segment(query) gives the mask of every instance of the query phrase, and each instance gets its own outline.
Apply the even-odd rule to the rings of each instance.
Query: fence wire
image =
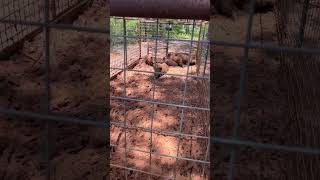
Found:
[[[50,138],[53,122],[68,122],[72,124],[81,123],[82,120],[76,119],[61,118],[59,121],[59,116],[53,116],[53,119],[49,118],[51,113],[50,104],[52,103],[51,98],[51,84],[49,75],[51,70],[50,63],[51,57],[54,52],[52,52],[49,46],[54,39],[52,35],[53,26],[58,29],[88,32],[94,32],[103,33],[107,36],[109,29],[107,28],[100,29],[96,28],[80,27],[67,24],[57,24],[55,17],[59,17],[64,13],[78,6],[90,2],[87,0],[86,1],[80,0],[61,0],[57,1],[53,0],[31,1],[33,0],[18,0],[10,1],[2,0],[0,3],[0,41],[1,45],[0,52],[14,46],[19,43],[20,40],[29,40],[30,36],[28,36],[30,33],[36,35],[38,30],[44,34],[44,46],[40,50],[44,55],[44,72],[45,90],[44,97],[37,97],[45,99],[43,106],[45,110],[41,113],[37,113],[18,111],[1,107],[1,113],[9,115],[14,115],[20,117],[21,119],[28,118],[43,121],[44,125],[43,128],[44,133],[42,135],[45,140],[42,145],[45,147],[43,153],[45,155],[44,160],[44,164],[45,174],[43,174],[46,179],[56,179],[56,170],[50,165],[54,142],[50,141]],[[89,176],[97,176],[98,172],[98,168],[93,168],[87,171],[94,172]],[[20,175],[8,175],[2,178],[10,178],[17,177]],[[92,122],[86,125],[92,126],[93,120],[87,120]],[[106,179],[101,174],[98,179]],[[108,124],[102,124],[106,129]],[[106,167],[100,164],[100,167],[104,168]],[[105,159],[100,162],[108,161]]]
[[[198,55],[202,59],[201,63],[209,66],[209,47],[209,43],[207,40],[207,27],[203,27],[204,31],[198,32],[200,37],[197,41],[193,38],[197,36],[194,32],[196,21],[191,21],[192,28],[189,22],[187,28],[191,34],[191,39],[170,38],[170,32],[165,29],[166,25],[172,23],[173,26],[178,25],[170,21],[162,22],[158,19],[154,20],[135,19],[129,18],[112,17],[114,23],[112,27],[119,31],[111,30],[111,59],[110,67],[111,71],[123,72],[123,75],[124,95],[115,95],[111,94],[111,100],[122,100],[125,109],[124,122],[120,122],[116,119],[111,118],[111,125],[124,128],[124,147],[119,147],[119,145],[113,144],[111,146],[118,150],[123,149],[125,156],[125,163],[122,168],[149,175],[149,178],[159,177],[167,179],[176,179],[182,175],[178,175],[178,162],[182,161],[201,164],[201,177],[206,179],[208,177],[209,161],[209,134],[207,129],[205,134],[201,136],[196,134],[187,134],[182,131],[184,116],[184,109],[189,110],[197,110],[203,112],[202,116],[197,118],[203,118],[207,123],[207,128],[209,123],[208,115],[209,111],[209,101],[201,104],[200,102],[198,106],[192,106],[186,103],[186,95],[188,87],[188,78],[199,79],[198,87],[200,88],[198,92],[203,96],[208,95],[209,70],[202,70],[202,75],[191,75],[189,71],[189,64],[187,70],[186,74],[170,73],[164,73],[169,76],[184,78],[183,93],[182,103],[170,103],[166,102],[162,99],[156,100],[156,89],[159,88],[158,81],[155,77],[155,74],[163,74],[163,72],[158,72],[147,70],[128,68],[132,63],[138,60],[139,64],[144,64],[144,57],[148,54],[156,58],[165,56],[170,51],[177,51],[177,46],[180,51],[177,52],[195,53],[196,43],[199,43],[200,50]],[[154,127],[156,113],[158,105],[163,105],[168,108],[177,107],[181,108],[181,113],[178,127],[178,131],[171,131]],[[128,97],[126,87],[131,85],[127,76],[130,72],[139,73],[134,76],[140,76],[146,74],[151,77],[150,81],[152,82],[151,89],[152,94],[150,100],[146,97],[132,98]],[[128,107],[128,103],[144,102],[152,105],[152,110],[150,120],[150,128],[136,126],[131,124],[128,120],[126,114],[133,107]],[[178,151],[184,138],[204,139],[207,142],[204,150],[206,155],[203,160],[190,157],[185,157]],[[149,150],[142,150],[128,145],[127,138],[127,129],[133,129],[144,132],[150,133]],[[177,150],[176,154],[170,154],[154,152],[154,140],[158,135],[162,135],[174,137],[178,139],[177,146]],[[173,174],[164,176],[163,173],[155,173],[152,167],[154,164],[153,159],[156,157],[163,157],[172,158],[176,161]],[[149,168],[144,170],[129,167],[128,152],[132,151],[143,152],[144,156],[149,157],[147,163]],[[112,162],[111,166],[121,168],[120,162]],[[125,179],[129,179],[129,174],[125,170]],[[122,50],[120,57],[115,55]],[[136,22],[137,26],[129,26]],[[204,87],[205,83],[208,86]]]
[[[7,20],[22,21],[38,23],[44,21],[44,10],[45,5],[44,1],[40,0],[0,0],[0,20]],[[24,24],[20,24],[12,23],[14,24],[0,23],[0,52],[7,48],[12,46],[23,39],[28,35],[37,34],[35,33],[39,31],[39,27],[35,26],[25,26]],[[52,20],[62,15],[77,5],[84,3],[89,2],[89,0],[49,0],[49,19]]]
[[[292,146],[273,144],[251,142],[245,145],[241,143],[237,146],[230,142],[231,148],[229,166],[228,179],[231,180],[239,178],[235,174],[235,169],[238,168],[235,161],[239,149],[252,143],[252,148],[260,148],[295,153],[290,153],[290,158],[285,163],[287,174],[286,179],[318,179],[320,175],[318,170],[316,170],[319,166],[319,125],[318,121],[320,113],[319,104],[320,103],[318,86],[320,74],[319,63],[319,7],[319,1],[315,0],[283,0],[275,1],[274,16],[276,23],[275,27],[277,35],[278,46],[274,45],[260,44],[256,43],[251,40],[253,17],[255,13],[254,9],[258,0],[251,0],[250,3],[249,15],[246,27],[246,39],[244,44],[211,40],[211,47],[218,46],[243,48],[243,58],[241,65],[239,90],[236,101],[236,108],[233,133],[233,139],[224,140],[214,137],[211,140],[213,147],[223,142],[230,141],[236,141],[241,139],[238,134],[241,115],[241,101],[244,101],[244,93],[248,56],[249,49],[269,50],[280,54],[280,69],[282,77],[279,77],[280,81],[280,86],[283,86],[288,94],[286,101],[288,107],[288,111],[285,119],[281,122],[287,125],[286,142]]]
[[[288,129],[290,136],[287,138],[290,144],[302,144],[307,147],[313,147],[318,148],[320,143],[319,125],[320,112],[320,108],[319,104],[320,100],[320,91],[318,87],[320,75],[320,60],[318,55],[313,55],[299,54],[293,55],[286,52],[282,52],[280,61],[281,65],[281,82],[284,83],[289,98],[287,99],[288,109],[285,121],[289,124]],[[296,0],[292,1],[279,1],[277,5],[276,15],[279,45],[298,48],[308,48],[319,49],[320,31],[320,23],[319,19],[320,1],[316,0]],[[290,176],[291,179],[318,179],[320,174],[317,168],[320,164],[320,160],[319,156],[305,156],[304,154],[296,153],[291,156],[287,166],[288,170],[293,173]]]
[[[211,40],[210,45],[214,46],[216,45],[228,47],[239,47],[247,49],[266,49],[282,53],[284,72],[284,77],[290,80],[287,87],[291,87],[292,97],[297,97],[288,101],[291,111],[288,115],[288,119],[292,124],[292,126],[302,125],[312,130],[300,142],[310,141],[306,146],[288,146],[264,143],[259,143],[235,138],[233,139],[210,136],[199,136],[177,132],[166,132],[149,128],[144,128],[144,131],[154,133],[158,132],[160,133],[186,137],[203,138],[211,142],[211,145],[218,144],[223,144],[235,147],[248,147],[268,149],[312,155],[313,163],[305,166],[307,168],[296,171],[290,171],[297,173],[296,179],[319,177],[317,169],[319,160],[320,150],[318,146],[317,121],[319,118],[319,90],[312,88],[312,85],[319,83],[317,77],[319,71],[318,58],[309,58],[312,57],[318,57],[320,53],[318,46],[308,46],[304,37],[298,34],[311,34],[314,42],[318,43],[318,15],[316,10],[311,10],[306,13],[304,7],[316,9],[320,6],[317,1],[293,1],[296,6],[301,7],[297,10],[291,12],[300,12],[300,15],[290,17],[293,19],[287,24],[282,18],[282,9],[280,12],[280,17],[277,17],[281,31],[289,34],[293,38],[283,37],[279,37],[279,46],[255,44],[249,40],[245,43],[234,43]],[[18,32],[26,32],[28,28],[63,29],[74,31],[95,32],[108,34],[110,30],[85,27],[78,27],[50,22],[48,16],[50,8],[48,6],[49,2],[46,0],[44,11],[47,15],[44,22],[36,21],[41,17],[36,8],[29,12],[28,7],[39,6],[35,1],[28,0],[22,1],[22,4],[17,1],[9,1],[1,0],[1,12],[0,26],[1,34],[1,48],[3,49],[15,42]],[[61,122],[68,122],[74,124],[81,124],[98,127],[108,128],[108,124],[87,119],[81,119],[62,117],[45,114],[21,111],[1,107],[0,112],[5,114],[31,118],[50,122],[54,121]],[[110,97],[113,99],[128,101],[141,101],[143,100],[130,98],[125,97]],[[111,164],[111,166],[129,170],[142,171],[134,168]],[[168,106],[177,106],[181,108],[198,108],[179,104],[173,104],[167,103]],[[112,123],[125,128],[139,128],[132,125]],[[301,28],[300,23],[295,23],[298,28],[290,28],[295,22],[301,22],[306,21],[304,24],[305,28]],[[297,163],[305,162],[297,155],[293,160]],[[59,0],[59,8],[69,4]],[[148,103],[155,104],[162,104],[164,103],[152,100]],[[48,48],[49,40],[49,33],[47,33],[46,40],[46,45]],[[200,163],[209,164],[208,157]],[[150,38],[159,41],[163,38],[155,37]],[[296,136],[302,137],[302,132],[298,131]],[[46,61],[49,61],[48,51],[46,51]],[[201,107],[200,109],[209,112],[210,109]],[[209,45],[209,40],[205,40],[201,42]],[[122,69],[124,72],[129,71],[126,67]],[[310,30],[313,25],[316,32]],[[251,30],[250,23],[248,23],[248,30]],[[289,31],[294,30],[300,30],[294,33]],[[47,88],[47,96],[48,96],[50,88]],[[253,11],[251,10],[250,16],[253,17]],[[182,157],[174,157],[177,159],[182,159]],[[256,0],[251,0],[253,5]],[[191,74],[186,77],[192,78]],[[128,39],[131,37],[123,35]],[[19,16],[26,17],[20,19]],[[21,26],[26,26],[24,30]],[[21,33],[21,37],[26,36]],[[297,142],[294,138],[292,142]],[[231,172],[230,179],[233,177]],[[76,1],[67,1],[71,3]],[[310,107],[308,110],[304,107]],[[303,118],[297,118],[298,115]],[[314,173],[305,173],[309,171]],[[190,43],[197,41],[189,41]],[[284,30],[285,27],[290,27]],[[46,67],[49,68],[49,63]],[[48,77],[46,80],[49,83]],[[192,161],[192,159],[186,159]],[[149,172],[143,172],[148,174]]]

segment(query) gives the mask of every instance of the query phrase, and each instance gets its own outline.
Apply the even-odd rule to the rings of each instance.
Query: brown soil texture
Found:
[[[106,112],[106,95],[105,80],[108,69],[106,64],[109,52],[106,35],[91,33],[54,30],[56,47],[52,53],[50,61],[50,83],[51,87],[50,108],[53,115],[59,115],[76,118],[104,120]],[[50,124],[56,131],[56,142],[49,141],[56,150],[52,156],[50,173],[52,179],[81,180],[98,179],[107,175],[107,149],[106,130],[59,122]],[[44,55],[44,33],[25,43],[23,49],[9,59],[1,59],[0,64],[0,103],[1,107],[13,108],[19,110],[46,113],[45,97],[46,65]],[[16,117],[2,114],[0,124],[0,139],[1,143],[0,150],[1,158],[0,177],[4,179],[29,180],[38,180],[45,179],[46,169],[43,152],[44,144],[44,123],[31,118]],[[170,176],[175,168],[179,179],[185,179],[189,177],[199,180],[201,175],[208,175],[208,166],[203,170],[201,163],[193,163],[183,160],[176,161],[172,158],[152,155],[152,173]],[[155,99],[158,100],[181,104],[183,99],[184,78],[165,76],[156,81]],[[108,26],[106,22],[108,11],[105,1],[95,0],[92,7],[77,19],[73,24],[77,26],[96,27],[102,28]],[[204,136],[208,136],[208,114],[201,111],[186,109],[184,113],[183,133]],[[179,131],[180,108],[165,106],[156,106],[157,110],[154,117],[153,127],[160,130]],[[127,73],[128,97],[143,98],[151,98],[152,74]],[[208,160],[207,153],[208,141],[199,139],[181,138],[179,156],[201,160]],[[152,104],[127,102],[127,120],[133,125],[144,127],[150,126]],[[160,154],[176,156],[178,137],[153,133],[153,151]],[[208,95],[194,94],[194,91],[209,93],[207,89],[201,89],[202,82],[189,78],[185,105],[208,107]],[[128,130],[127,139],[131,148],[149,151],[148,140],[150,133],[141,131]],[[128,150],[128,167],[149,171],[147,166],[149,161],[148,153],[141,153],[136,151]],[[117,145],[116,151],[111,154],[112,164],[122,165],[124,155],[123,148],[124,142],[122,134],[119,143],[111,143]],[[115,121],[123,121],[123,113],[119,109],[124,105],[120,102],[112,102],[111,118]],[[111,82],[111,91],[115,97],[120,95],[122,72],[115,81]],[[114,168],[111,171],[111,179],[124,179],[124,169]],[[127,171],[129,178],[141,179],[148,175]],[[121,128],[112,125],[111,137],[118,136]],[[186,68],[173,68],[168,73],[186,73]],[[154,70],[141,63],[135,69]],[[155,175],[152,179],[160,179]]]
[[[238,132],[239,139],[248,140],[261,143],[267,143],[283,145],[293,145],[285,142],[289,135],[287,130],[288,124],[285,123],[286,107],[286,93],[279,84],[279,68],[278,53],[265,50],[251,49],[249,52],[244,97],[241,106],[242,110]],[[243,59],[244,52],[244,48],[217,46],[211,46],[211,59],[213,63],[212,79],[213,87],[211,90],[211,94],[213,101],[212,112],[212,132],[215,137],[232,138],[235,118],[236,106],[236,102],[239,91],[240,70]],[[288,179],[290,172],[287,172],[290,152],[262,149],[243,146],[237,146],[237,150],[235,164],[235,180],[272,179]],[[245,43],[246,29],[248,18],[248,14],[244,13],[238,16],[233,20],[220,16],[212,16],[209,24],[214,24],[211,29],[211,35],[214,40],[218,40],[235,43]],[[256,14],[253,19],[252,34],[251,38],[253,42],[258,43],[277,45],[276,40],[275,23],[274,14],[271,12],[260,14]],[[216,179],[228,179],[230,165],[229,163],[231,146],[216,143],[211,145],[212,149],[211,154],[212,171],[211,178]]]
[[[202,138],[194,138],[182,137],[179,144],[179,137],[165,132],[179,132],[182,108],[166,105],[153,105],[152,103],[144,102],[126,101],[111,99],[111,118],[111,144],[115,147],[111,153],[111,163],[126,166],[126,160],[129,167],[165,177],[152,176],[152,179],[167,179],[177,173],[177,179],[197,179],[208,178],[208,171],[209,165],[198,162],[193,162],[186,160],[176,160],[175,158],[162,156],[158,155],[177,156],[178,146],[179,148],[179,157],[194,159],[208,162],[209,158],[207,153],[208,139]],[[158,79],[154,80],[153,72],[153,68],[147,64],[141,59],[138,65],[133,68],[133,70],[147,71],[152,73],[145,73],[134,71],[128,71],[120,73],[111,83],[110,88],[111,96],[124,98],[125,94],[128,98],[174,104],[182,104],[185,99],[185,106],[190,106],[204,108],[209,108],[209,79],[201,80],[189,77],[186,81],[187,67],[169,67],[167,74]],[[209,135],[209,111],[197,110],[185,108],[183,114],[183,119],[181,133],[196,135],[205,137]],[[129,179],[143,179],[148,177],[148,174],[130,171],[128,174]],[[139,129],[133,128],[126,131],[127,146],[127,161],[125,157],[125,130],[117,125],[126,123],[130,127],[139,127]],[[125,173],[112,169],[111,177],[125,178]],[[152,138],[152,155],[151,172],[149,163],[150,157],[149,153],[151,146],[151,133],[147,129],[153,129]],[[195,66],[190,66],[188,74],[195,75]],[[184,98],[184,90],[185,82],[187,82],[187,90]],[[157,56],[161,57],[165,55],[165,52],[160,52]],[[169,74],[176,74],[184,76],[167,75]],[[126,114],[123,112],[126,108]],[[153,115],[153,107],[155,110]]]
[[[107,72],[108,47],[106,34],[99,34],[83,32],[76,32],[69,30],[61,31],[55,30],[56,38],[56,47],[52,53],[50,63],[50,83],[51,87],[50,108],[53,115],[60,115],[67,117],[104,120],[106,112],[106,91],[105,80]],[[0,59],[0,106],[19,110],[46,113],[45,94],[46,67],[44,56],[44,32],[33,39],[25,43],[23,49],[9,59]],[[56,149],[51,162],[51,179],[97,179],[107,174],[106,148],[107,144],[106,138],[107,132],[102,129],[60,122],[51,124],[56,127],[56,142],[50,141],[50,144],[55,144]],[[31,180],[45,179],[46,168],[43,153],[44,123],[35,119],[12,116],[1,114],[0,129],[0,179]],[[73,24],[79,26],[108,27],[107,20],[108,10],[106,1],[95,0],[90,8],[83,13]]]

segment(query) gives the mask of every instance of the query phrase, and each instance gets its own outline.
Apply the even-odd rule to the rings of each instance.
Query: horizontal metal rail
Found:
[[[124,166],[118,165],[111,163],[110,162],[110,166],[113,167],[121,169],[123,169],[127,170],[141,173],[153,176],[160,177],[166,179],[174,179],[173,177],[158,175],[160,174],[151,173],[146,171],[140,170],[133,168],[126,167]]]
[[[194,159],[184,157],[180,157],[164,154],[159,153],[151,152],[151,154],[152,155],[156,156],[172,158],[182,160],[198,163],[204,164],[208,164],[209,166],[210,162],[208,161],[206,161]],[[150,153],[149,151],[147,151],[139,149],[133,148],[129,146],[127,146],[126,150],[140,152],[148,154]],[[112,145],[111,143],[111,147],[122,149],[126,149],[125,148],[115,145]]]
[[[210,20],[210,0],[204,0],[172,0],[110,0],[110,16],[131,17],[138,17],[159,18],[182,19],[189,19]]]
[[[210,45],[222,46],[227,47],[242,48],[246,47],[252,49],[270,50],[276,52],[285,52],[295,54],[317,55],[320,55],[320,49],[318,48],[297,48],[282,46],[271,44],[264,44],[251,42],[247,44],[243,43],[237,43],[225,41],[209,40],[211,41],[200,41],[200,43],[210,43]],[[71,25],[65,24],[47,23],[43,23],[28,21],[5,20],[4,20],[0,20],[0,23],[14,24],[29,25],[34,26],[49,27],[55,29],[73,30],[78,31],[82,31],[96,33],[106,33],[106,34],[110,33],[109,29],[108,27],[104,28],[94,28],[78,26]],[[179,41],[190,42],[190,40],[173,39],[169,39],[169,41]],[[163,38],[150,37],[146,37],[146,39],[158,40]],[[127,38],[139,38],[139,36],[127,36]]]
[[[152,132],[159,135],[170,136],[176,136],[174,137],[181,136],[187,138],[204,139],[209,139],[209,137],[208,136],[204,136],[192,134],[181,133],[174,131],[167,131],[155,128],[154,129],[153,127]],[[144,132],[151,132],[151,128],[141,127],[133,125],[126,125],[125,127],[124,123],[120,123],[115,121],[110,121],[110,124],[121,128],[125,128],[129,129],[140,130]]]
[[[159,72],[150,71],[138,70],[127,68],[122,68],[110,67],[110,69],[120,70],[124,71],[124,70],[128,71],[137,72],[143,73],[158,74],[165,74],[171,76],[182,77],[186,77],[186,75],[180,74],[165,73]],[[196,79],[199,79],[210,80],[210,76],[202,76],[192,75],[188,75],[188,77]]]
[[[71,30],[88,32],[97,33],[109,33],[109,27],[103,28],[94,28],[90,27],[78,26],[67,24],[50,22],[46,23],[30,21],[9,20],[0,20],[0,23],[13,24],[22,25],[37,26],[42,27],[46,27],[56,29]]]
[[[294,146],[278,145],[267,143],[259,143],[252,141],[236,139],[233,140],[229,138],[225,138],[213,136],[214,137],[210,137],[211,142],[220,144],[238,146],[245,146],[255,148],[275,150],[281,150],[286,152],[299,153],[303,153],[313,155],[320,155],[320,149],[318,148],[311,148]],[[24,111],[20,111],[12,109],[0,108],[0,112],[5,114],[17,116],[26,118],[30,118],[39,120],[44,121],[55,121],[62,122],[79,124],[86,125],[90,125],[96,127],[104,128],[108,128],[109,124],[101,122],[94,120],[89,120],[73,118],[61,117],[51,115],[47,115],[38,113]]]
[[[206,108],[190,106],[177,104],[161,102],[157,101],[153,101],[141,99],[137,99],[124,97],[116,96],[110,96],[110,99],[120,100],[124,100],[136,102],[144,102],[157,105],[164,105],[168,106],[181,108],[188,109],[199,110],[206,111],[210,111],[210,108]]]

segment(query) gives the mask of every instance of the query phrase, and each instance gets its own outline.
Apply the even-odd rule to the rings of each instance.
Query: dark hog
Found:
[[[154,74],[155,78],[157,79],[164,75],[164,74],[168,72],[169,68],[167,64],[165,63],[155,63],[155,65],[153,67],[155,72],[157,72],[157,74]],[[161,73],[163,74],[160,74]]]
[[[144,58],[146,64],[150,66],[154,66],[153,65],[155,57],[153,57],[150,55],[146,55]],[[156,61],[156,63],[162,63],[165,61],[163,59],[159,58],[157,58]]]
[[[163,59],[167,65],[172,66],[178,66],[183,67],[183,65],[187,65],[190,59],[190,57],[188,53],[167,53],[169,54],[165,57]],[[190,65],[195,65],[195,61],[192,59],[191,58]]]
[[[189,62],[190,60],[190,65],[195,65],[194,57],[191,58],[191,60],[189,54],[185,53],[177,53],[176,56],[178,56],[181,60],[184,65],[187,65]]]
[[[143,58],[145,63],[148,65],[152,66],[151,62],[152,64],[152,57],[149,53],[148,55],[144,56],[144,58]]]
[[[178,63],[171,59],[166,57],[163,58],[163,59],[165,63],[169,66],[179,66]]]
[[[166,56],[168,57],[164,57],[163,59],[165,63],[169,66],[178,66],[183,67],[183,63],[181,58],[177,56]]]

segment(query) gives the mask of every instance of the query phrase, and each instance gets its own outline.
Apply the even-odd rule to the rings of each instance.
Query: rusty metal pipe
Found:
[[[179,19],[189,19],[206,20],[210,19],[210,0],[110,0],[110,15],[113,16],[131,17],[154,18],[158,18]]]

